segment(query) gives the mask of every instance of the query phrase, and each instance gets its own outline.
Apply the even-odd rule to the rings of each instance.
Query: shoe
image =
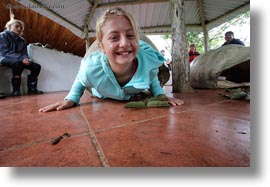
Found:
[[[13,77],[11,81],[12,83],[13,88],[13,92],[12,92],[11,96],[21,96],[20,90],[21,78],[17,78]]]
[[[28,87],[28,94],[30,95],[34,94],[33,95],[39,94],[43,94],[43,91],[41,91],[37,89],[37,85],[38,79],[30,75],[28,75],[27,83]]]
[[[21,96],[21,93],[19,91],[15,91],[10,95],[15,96]]]
[[[0,99],[2,99],[6,97],[6,95],[1,93],[0,94]]]
[[[32,90],[28,90],[28,94],[31,95],[43,94],[43,91],[37,90],[39,89],[36,89]]]

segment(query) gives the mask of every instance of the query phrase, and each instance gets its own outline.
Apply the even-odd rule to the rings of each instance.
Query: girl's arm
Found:
[[[76,79],[68,95],[66,96],[64,101],[61,101],[47,106],[40,109],[39,108],[39,112],[47,112],[55,110],[59,111],[62,110],[70,108],[74,106],[79,103],[80,98],[82,95],[85,89],[85,88],[80,82],[77,78]]]
[[[0,56],[6,54],[8,51],[8,42],[4,36],[4,34],[0,34]]]

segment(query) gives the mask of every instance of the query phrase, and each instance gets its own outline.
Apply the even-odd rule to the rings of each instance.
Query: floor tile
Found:
[[[91,166],[95,167],[102,166],[99,159],[94,147],[88,134],[83,136],[78,136],[67,138],[62,139],[57,145],[52,145],[51,142],[44,142],[9,150],[1,151],[0,162],[0,166],[12,167],[16,166],[17,167],[87,167]]]
[[[0,115],[2,120],[0,122],[1,131],[0,136],[0,149],[4,149],[13,146],[32,143],[35,142],[39,142],[45,139],[50,139],[61,135],[67,132],[70,134],[79,134],[87,131],[87,127],[85,121],[82,117],[79,107],[74,108],[67,110],[44,113],[38,112],[38,109],[42,107],[56,102],[62,100],[66,94],[66,92],[57,92],[55,93],[29,96],[11,97],[1,100],[1,111]]]
[[[237,120],[231,118],[221,117],[208,113],[197,111],[188,111],[177,114],[172,114],[168,116],[126,126],[121,128],[117,128],[107,131],[98,132],[96,136],[102,147],[110,166],[134,166],[141,167],[162,166],[166,167],[173,166],[243,166],[249,166],[249,131],[246,131],[245,134],[239,133],[240,128],[248,129],[249,121]],[[228,129],[220,125],[223,122],[232,124],[230,128]]]
[[[103,100],[94,98],[87,92],[83,95],[79,106],[67,110],[44,113],[37,112],[39,108],[63,100],[67,92],[46,93],[42,95],[38,95],[15,97],[7,97],[0,100],[0,166],[54,166],[58,167],[65,166],[75,166],[148,167],[175,167],[182,166],[199,167],[203,166],[232,167],[249,167],[250,163],[250,103],[246,101],[240,101],[230,100],[220,95],[224,90],[195,90],[191,93],[171,93],[171,87],[165,86],[164,88],[169,96],[184,100],[185,104],[181,106],[164,108],[129,109],[123,108],[126,102],[107,99]],[[51,140],[65,133],[70,133],[71,137],[65,137],[56,145],[51,145]]]
[[[144,121],[146,120],[168,115],[175,112],[177,107],[177,111],[183,111],[188,109],[184,106],[167,107],[159,108],[148,108],[138,109],[124,108],[124,105],[128,102],[124,102],[109,100],[105,100],[95,99],[90,105],[90,103],[81,107],[81,108],[88,120],[94,131],[99,130],[117,127],[136,122]]]
[[[39,113],[36,109],[33,113],[28,112],[16,113],[16,116],[10,114],[2,117],[0,123],[1,130],[0,139],[0,148],[7,148],[13,146],[32,143],[41,141],[45,139],[50,139],[61,135],[67,132],[70,134],[77,134],[87,132],[87,127],[83,119],[80,114],[79,108],[74,108],[72,109],[59,112]]]
[[[227,100],[223,102],[215,103],[209,105],[203,106],[198,107],[197,109],[201,110],[205,110],[209,112],[214,113],[218,115],[222,115],[232,117],[238,119],[249,120],[250,122],[250,102],[245,100],[228,100],[227,98]]]
[[[191,93],[172,93],[172,96],[176,98],[182,99],[184,101],[184,105],[187,107],[192,108],[205,105],[219,102],[227,100],[226,98],[218,94],[225,92],[223,90],[215,89],[213,90],[193,90],[193,92]]]

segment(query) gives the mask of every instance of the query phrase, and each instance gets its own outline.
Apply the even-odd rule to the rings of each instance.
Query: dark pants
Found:
[[[41,68],[41,66],[39,64],[32,62],[28,65],[24,65],[22,61],[22,60],[15,59],[9,58],[4,58],[1,62],[2,65],[12,68],[12,77],[20,76],[18,77],[20,77],[24,69],[29,69],[31,72],[31,77],[33,77],[37,78],[40,72]]]

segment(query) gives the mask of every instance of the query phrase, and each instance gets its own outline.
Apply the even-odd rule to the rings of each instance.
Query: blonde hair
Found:
[[[119,7],[117,7],[115,8],[109,9],[106,11],[104,13],[97,21],[96,26],[96,37],[98,42],[101,42],[103,36],[102,31],[102,29],[104,25],[108,19],[110,15],[114,15],[123,16],[127,18],[130,23],[132,27],[135,32],[137,42],[139,39],[139,30],[137,25],[131,14],[128,13]]]
[[[22,30],[24,30],[24,23],[21,21],[16,19],[12,19],[6,23],[5,28],[9,30],[10,30],[11,26],[15,24],[20,24],[22,26]]]

